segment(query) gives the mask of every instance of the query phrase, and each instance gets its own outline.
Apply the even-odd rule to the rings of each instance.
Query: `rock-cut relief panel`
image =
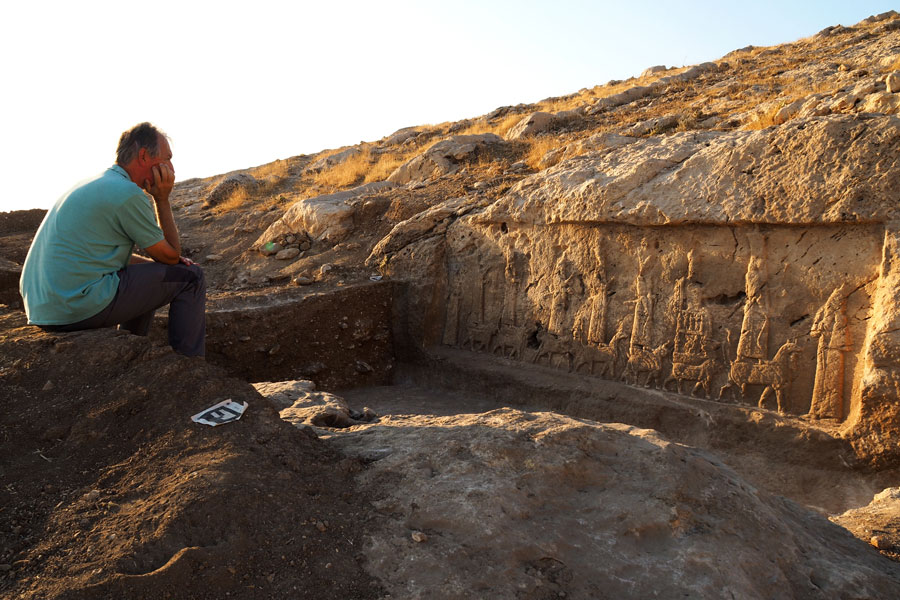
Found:
[[[861,353],[881,259],[883,232],[880,226],[698,226],[660,227],[559,225],[538,227],[494,226],[469,229],[465,236],[449,237],[447,304],[444,343],[582,374],[726,402],[740,402],[818,418],[845,419],[862,377]]]

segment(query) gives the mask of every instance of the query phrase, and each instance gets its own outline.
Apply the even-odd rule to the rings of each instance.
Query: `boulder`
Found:
[[[356,210],[356,201],[360,198],[394,188],[395,184],[387,182],[375,182],[361,185],[348,190],[298,201],[294,204],[257,239],[253,247],[261,247],[270,242],[277,240],[282,236],[304,231],[315,240],[326,240],[335,244],[348,236],[353,227],[352,218]]]
[[[319,159],[308,166],[305,170],[308,173],[317,173],[332,168],[361,153],[361,151],[358,147],[354,146],[328,156]]]
[[[894,71],[886,76],[885,81],[886,88],[889,93],[896,93],[900,92],[900,72]]]
[[[777,110],[772,119],[774,124],[779,125],[786,122],[798,114],[806,99],[800,99],[788,104]]]
[[[636,137],[643,136],[649,133],[663,131],[670,129],[676,125],[681,117],[680,115],[667,115],[638,122],[622,131],[625,136],[629,136]]]
[[[395,252],[409,245],[427,238],[443,234],[451,221],[483,205],[482,200],[475,196],[468,196],[448,200],[419,213],[414,216],[395,225],[389,234],[382,239],[376,244],[365,263],[371,266],[377,266],[384,257],[388,257]]]
[[[523,137],[536,135],[550,130],[554,123],[554,115],[546,112],[535,112],[520,120],[505,136],[507,140],[515,140]]]
[[[286,248],[282,250],[275,254],[275,260],[290,260],[295,258],[299,256],[301,252],[298,248]]]
[[[314,391],[310,381],[301,381],[286,382],[291,385],[282,386],[278,384],[268,383],[261,385],[255,384],[261,394],[270,398],[277,404],[293,399],[291,405],[279,411],[281,418],[297,426],[310,425],[316,427],[338,429],[349,427],[374,420],[378,417],[368,408],[358,411],[352,410],[342,397],[326,392]]]
[[[900,106],[900,95],[890,93],[886,92],[877,92],[866,97],[861,105],[860,111],[870,113],[893,114],[897,113]]]
[[[479,150],[494,148],[504,145],[505,141],[494,133],[453,136],[436,143],[423,153],[413,158],[399,167],[386,180],[395,184],[404,184],[432,180],[446,174],[457,172],[460,163],[473,158]]]
[[[389,136],[385,137],[381,142],[383,146],[396,145],[402,144],[407,141],[416,137],[421,131],[418,127],[407,127],[398,130]]]
[[[293,405],[296,401],[306,397],[308,393],[315,391],[315,383],[310,380],[287,380],[289,381],[269,382],[259,382],[251,384],[257,391],[261,395],[267,398],[280,408],[287,408]]]
[[[227,176],[213,189],[204,201],[204,207],[212,207],[226,200],[237,191],[241,189],[251,193],[256,190],[259,184],[258,180],[250,174],[244,173],[235,173]]]
[[[868,505],[849,510],[831,518],[832,521],[846,528],[863,540],[872,535],[870,544],[879,549],[885,550],[900,551],[900,535],[897,535],[896,520],[900,512],[900,487],[887,488],[876,494]],[[881,535],[872,536],[874,532],[882,532]]]
[[[593,106],[588,109],[588,114],[596,114],[606,110],[630,103],[650,95],[660,94],[670,85],[689,81],[709,72],[718,70],[719,66],[712,62],[706,62],[690,67],[681,73],[661,78],[646,86],[635,86],[624,91],[598,100]]]
[[[647,77],[661,72],[665,72],[667,69],[665,65],[657,65],[648,68],[643,71],[640,75],[640,77]]]
[[[589,114],[596,114],[605,110],[626,104],[650,95],[655,89],[651,86],[635,86],[623,91],[598,100],[588,111]]]

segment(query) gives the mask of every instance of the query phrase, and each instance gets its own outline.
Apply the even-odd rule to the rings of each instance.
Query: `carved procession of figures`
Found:
[[[522,306],[535,283],[530,276],[528,259],[510,247],[504,250],[503,264],[471,264],[458,267],[467,273],[481,273],[481,277],[451,276],[445,343],[536,364],[548,365],[574,372],[713,400],[747,403],[793,413],[806,410],[806,403],[791,405],[792,385],[798,372],[797,357],[809,346],[816,356],[814,382],[808,413],[813,418],[845,419],[846,354],[853,349],[847,314],[847,297],[856,290],[840,285],[804,324],[804,333],[776,343],[772,330],[773,311],[764,255],[750,255],[746,268],[742,301],[730,325],[716,322],[704,302],[696,274],[698,258],[695,249],[686,252],[686,267],[671,287],[669,296],[659,293],[660,281],[655,281],[650,251],[645,240],[637,251],[634,279],[621,285],[607,277],[601,256],[592,257],[590,272],[581,272],[564,250],[556,260],[552,272],[545,275],[541,305]],[[614,295],[618,304],[613,312],[611,302]]]

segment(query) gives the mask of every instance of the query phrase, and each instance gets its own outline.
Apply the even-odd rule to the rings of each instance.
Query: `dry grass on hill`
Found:
[[[360,153],[330,168],[326,169],[315,175],[314,182],[319,185],[328,188],[344,188],[367,183],[385,180],[395,169],[407,161],[419,152],[418,148],[378,153],[367,147]]]

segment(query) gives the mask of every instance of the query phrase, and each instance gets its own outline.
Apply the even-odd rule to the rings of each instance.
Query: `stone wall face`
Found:
[[[845,420],[856,407],[863,375],[863,353],[879,278],[884,231],[881,225],[763,226],[713,226],[547,225],[538,227],[504,224],[484,224],[463,220],[447,234],[448,297],[442,343],[502,355],[528,363],[550,365],[572,371],[731,402],[748,402],[790,413]]]
[[[715,132],[632,139],[576,157],[523,180],[490,205],[459,217],[444,231],[391,252],[388,274],[409,280],[423,299],[410,305],[432,329],[416,332],[423,346],[442,344],[506,356],[527,364],[549,365],[570,371],[729,402],[738,402],[838,424],[865,461],[900,460],[900,247],[897,191],[900,187],[900,120],[894,117],[811,118],[760,131]],[[386,241],[410,239],[420,223],[399,224]]]

